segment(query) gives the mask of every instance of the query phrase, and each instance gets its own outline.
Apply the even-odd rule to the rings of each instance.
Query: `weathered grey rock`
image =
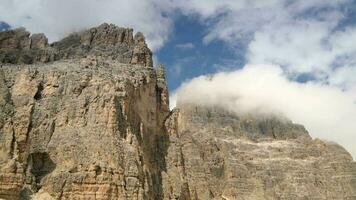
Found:
[[[17,29],[0,32],[0,50],[10,50],[25,49],[29,49],[30,47],[30,38],[29,40],[30,33],[28,32],[23,28],[19,28]]]
[[[118,27],[112,24],[105,24],[80,32],[74,33],[57,42],[49,44],[47,38],[42,34],[34,34],[30,36],[30,33],[26,31],[22,28],[0,32],[0,63],[25,64],[29,64],[45,62],[51,62],[64,59],[84,58],[90,56],[99,56],[118,61],[121,63],[128,63],[142,65],[148,67],[152,67],[152,54],[146,44],[143,34],[138,32],[133,40],[133,30],[129,28],[124,28]]]
[[[350,155],[339,145],[319,140],[313,140],[302,126],[293,124],[288,120],[279,117],[269,116],[238,116],[218,108],[209,108],[182,104],[178,109],[174,110],[166,122],[166,126],[170,137],[170,144],[166,158],[167,166],[167,171],[163,172],[163,186],[166,199],[214,199],[229,200],[233,199],[242,200],[283,199],[287,200],[316,199],[356,199],[356,164]]]
[[[135,45],[133,50],[133,54],[131,62],[133,64],[141,64],[148,67],[152,67],[152,54],[151,50],[147,47],[147,45],[145,41],[145,38],[141,32],[137,32],[134,38],[134,43]]]
[[[30,43],[31,41],[30,48],[33,49],[43,49],[47,47],[48,45],[48,40],[46,36],[44,34],[40,33],[41,34],[32,34],[30,37]]]
[[[46,38],[42,35],[31,35],[22,29],[10,32],[0,33],[3,43],[0,49],[8,53],[15,49],[14,63],[21,63],[20,58],[26,52],[47,52],[48,48],[52,49],[57,56],[73,51],[72,55],[55,57],[53,63],[40,59],[44,54],[37,58],[35,64],[27,65],[8,64],[7,60],[2,60],[3,64],[0,70],[0,198],[5,199],[163,199],[161,172],[165,167],[165,156],[168,145],[168,136],[164,128],[164,121],[169,114],[168,101],[168,93],[164,77],[158,77],[154,68],[146,67],[144,63],[130,64],[132,53],[124,60],[111,57],[116,51],[126,47],[129,53],[133,47],[132,29],[124,29],[105,24],[95,28],[70,36],[48,47]],[[119,53],[116,57],[127,56]],[[88,52],[83,46],[88,46]]]

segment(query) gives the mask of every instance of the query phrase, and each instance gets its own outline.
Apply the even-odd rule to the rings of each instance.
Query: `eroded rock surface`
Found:
[[[106,58],[116,60],[122,63],[140,64],[148,67],[152,67],[152,54],[146,43],[143,35],[139,31],[133,38],[133,30],[129,28],[123,28],[110,24],[103,23],[102,25],[80,32],[72,34],[57,42],[49,44],[45,35],[41,34],[32,34],[32,35],[23,28],[5,31],[0,33],[0,62],[4,63],[21,64],[31,64],[41,62],[51,62],[64,59],[75,58],[81,58],[91,56],[102,56]]]
[[[143,62],[131,64],[135,44],[131,29],[124,29],[105,24],[79,34],[74,34],[59,42],[49,45],[43,34],[31,35],[22,29],[0,33],[0,49],[4,52],[1,57],[14,56],[10,63],[5,59],[0,70],[0,198],[5,199],[153,199],[163,199],[161,171],[165,169],[165,157],[168,145],[168,136],[164,128],[164,121],[169,114],[166,82],[161,71],[157,74],[155,69]],[[34,64],[28,65],[19,58],[25,55],[30,56]],[[48,55],[56,59],[41,59]],[[145,42],[141,40],[139,46],[144,46]]]
[[[238,116],[218,108],[209,108],[190,105],[181,105],[178,109],[174,110],[166,124],[170,138],[170,144],[167,157],[167,170],[163,175],[164,180],[163,185],[166,199],[183,199],[187,200],[208,199],[230,200],[234,199],[245,200],[281,199],[285,200],[302,199],[356,199],[356,164],[350,155],[339,145],[318,140],[313,140],[302,126],[293,124],[288,120],[279,117],[267,116]]]

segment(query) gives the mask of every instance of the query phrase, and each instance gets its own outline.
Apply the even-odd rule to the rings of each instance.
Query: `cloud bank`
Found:
[[[282,68],[278,66],[268,65],[247,65],[243,69],[231,72],[224,72],[218,73],[212,76],[203,76],[195,78],[185,83],[170,97],[173,104],[177,101],[178,105],[182,103],[192,103],[209,106],[219,106],[235,112],[239,114],[251,112],[256,113],[267,114],[271,113],[282,114],[296,123],[303,124],[313,137],[321,138],[327,140],[336,142],[344,146],[355,158],[356,154],[355,138],[356,134],[356,99],[340,88],[313,82],[301,83],[290,81],[283,72]]]
[[[182,85],[172,97],[172,102],[186,101],[200,104],[219,105],[239,113],[244,112],[275,112],[283,114],[297,123],[304,124],[313,136],[337,142],[347,148],[356,159],[355,139],[356,135],[356,57],[356,25],[349,15],[350,9],[355,7],[355,0],[340,0],[330,1],[312,0],[308,1],[298,0],[294,1],[284,0],[249,1],[245,0],[234,1],[224,0],[213,0],[209,1],[197,0],[172,1],[187,15],[199,16],[200,21],[208,25],[209,29],[203,39],[203,43],[208,44],[216,40],[223,41],[238,52],[242,43],[246,47],[245,58],[247,66],[238,71],[217,73],[212,77],[198,77]],[[233,67],[229,67],[229,71],[237,69]]]

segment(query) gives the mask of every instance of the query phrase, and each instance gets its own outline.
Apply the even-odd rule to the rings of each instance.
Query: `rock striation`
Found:
[[[152,66],[151,53],[147,47],[143,37],[140,33],[133,40],[132,29],[119,28],[113,25],[104,24],[80,33],[75,33],[58,42],[48,45],[46,37],[41,34],[30,35],[23,28],[0,33],[1,62],[3,63],[0,69],[0,198],[5,199],[139,199],[163,199],[161,172],[165,167],[165,155],[168,143],[168,138],[164,126],[164,121],[169,114],[167,89],[161,67],[157,72]]]
[[[44,34],[31,34],[22,28],[0,32],[0,199],[26,199],[49,200],[53,199],[124,200],[164,200],[203,200],[214,199],[218,200],[307,199],[356,199],[356,165],[349,154],[339,145],[311,138],[303,126],[294,124],[287,119],[275,116],[236,115],[219,108],[182,104],[175,110],[169,112],[169,101],[164,68],[161,64],[153,69],[152,54],[142,33],[133,34],[133,30],[105,24],[73,34],[51,45]]]
[[[170,144],[166,158],[167,164],[167,171],[163,172],[163,185],[166,199],[173,199],[196,200],[200,199],[237,200],[254,200],[273,199],[290,200],[315,199],[332,199],[336,200],[349,199],[356,199],[356,164],[349,153],[339,145],[311,138],[303,126],[294,124],[287,119],[275,116],[260,116],[250,115],[238,116],[220,108],[205,107],[188,104],[184,104],[174,110],[165,123],[170,137]]]

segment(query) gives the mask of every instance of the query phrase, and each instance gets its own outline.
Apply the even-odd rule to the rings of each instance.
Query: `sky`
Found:
[[[171,97],[171,108],[177,104],[187,102],[221,106],[237,113],[246,112],[263,112],[282,113],[294,122],[304,124],[312,136],[336,142],[343,145],[356,158],[356,0],[181,0],[88,0],[84,1],[76,0],[0,0],[0,21],[5,22],[13,28],[23,26],[33,33],[44,32],[52,42],[58,40],[72,32],[80,30],[106,22],[132,28],[145,34],[149,47],[153,50],[155,64],[161,63],[166,66],[168,85]],[[0,24],[0,30],[4,23]]]

